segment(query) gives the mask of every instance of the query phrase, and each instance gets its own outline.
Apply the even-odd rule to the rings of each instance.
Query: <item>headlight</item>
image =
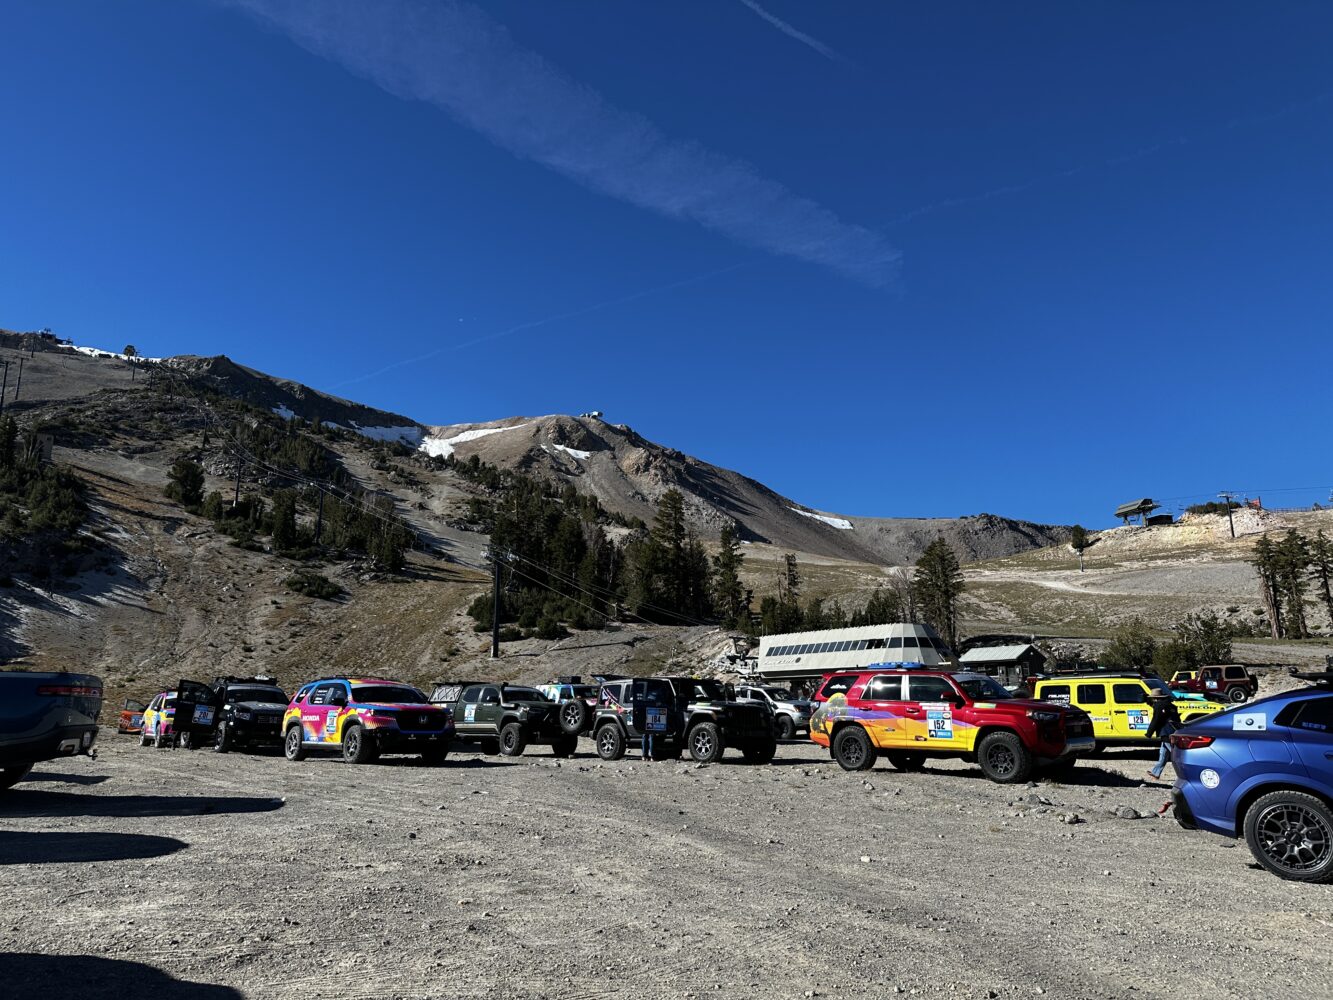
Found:
[[[1057,713],[1048,711],[1036,710],[1028,710],[1026,714],[1030,718],[1038,722],[1051,722],[1055,721],[1060,717]]]
[[[248,711],[237,711],[234,713],[236,720],[249,721],[253,719],[253,713]]]

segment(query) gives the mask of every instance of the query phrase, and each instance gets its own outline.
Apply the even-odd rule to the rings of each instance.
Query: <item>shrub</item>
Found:
[[[288,590],[308,597],[331,600],[341,596],[344,592],[342,587],[321,574],[307,570],[299,570],[286,579],[285,585]]]

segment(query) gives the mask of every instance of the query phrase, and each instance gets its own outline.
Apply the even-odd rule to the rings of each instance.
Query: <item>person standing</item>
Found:
[[[1161,741],[1158,759],[1154,767],[1149,770],[1148,776],[1154,780],[1159,780],[1170,756],[1170,736],[1181,727],[1181,720],[1172,695],[1168,692],[1155,692],[1151,695],[1152,715],[1146,734],[1149,738],[1157,735]]]

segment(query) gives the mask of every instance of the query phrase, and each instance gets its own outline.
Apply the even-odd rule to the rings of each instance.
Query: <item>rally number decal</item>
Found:
[[[1147,710],[1133,709],[1127,711],[1129,728],[1132,730],[1141,730],[1145,731],[1149,728],[1150,714]]]
[[[952,708],[948,703],[922,705],[926,712],[928,739],[951,740],[954,736],[952,713]]]

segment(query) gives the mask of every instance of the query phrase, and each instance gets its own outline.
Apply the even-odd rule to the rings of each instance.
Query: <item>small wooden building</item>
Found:
[[[959,663],[963,669],[995,677],[1003,685],[1011,687],[1021,684],[1030,674],[1046,672],[1049,668],[1047,655],[1035,645],[1028,643],[1008,645],[977,647],[968,650],[959,656]]]

